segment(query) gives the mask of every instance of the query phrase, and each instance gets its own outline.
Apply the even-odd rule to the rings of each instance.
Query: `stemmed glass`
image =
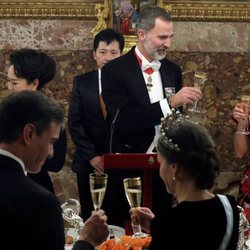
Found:
[[[106,189],[107,183],[108,175],[104,173],[91,173],[89,176],[90,186],[90,190],[95,211],[96,210],[100,209],[101,206],[103,201]]]
[[[136,208],[140,207],[141,203],[142,189],[141,182],[141,178],[139,177],[135,177],[131,178],[127,178],[123,180],[124,188],[127,199],[129,204],[131,208]],[[136,225],[132,223],[131,225],[134,234],[133,237],[145,237],[148,235],[144,233],[143,233],[141,229],[141,225],[140,224]]]
[[[196,71],[194,74],[194,87],[198,88],[201,92],[203,88],[205,83],[207,80],[207,73],[199,71]],[[205,113],[205,110],[200,108],[197,108],[198,104],[198,103],[196,100],[188,110],[192,112],[201,113]]]
[[[237,106],[243,110],[245,115],[244,116],[244,123],[240,131],[237,131],[237,133],[244,134],[244,135],[248,135],[250,134],[249,125],[250,106],[250,95],[245,94],[241,96],[241,100],[242,102],[237,105]]]
[[[80,211],[80,203],[75,199],[68,199],[66,202],[61,205],[62,211],[62,215],[64,220],[68,222],[69,222],[70,225],[74,226],[77,235],[79,235],[80,231],[84,224],[82,219],[79,215]]]

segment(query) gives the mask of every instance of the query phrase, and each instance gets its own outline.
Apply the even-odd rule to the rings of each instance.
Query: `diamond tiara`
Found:
[[[171,113],[166,116],[166,117],[161,119],[160,131],[162,136],[161,136],[159,140],[161,141],[164,146],[168,149],[176,152],[180,152],[181,150],[181,148],[177,145],[179,144],[174,143],[172,139],[167,137],[166,134],[166,133],[171,127],[190,119],[190,117],[186,115],[183,115],[180,111],[173,109],[171,109]]]

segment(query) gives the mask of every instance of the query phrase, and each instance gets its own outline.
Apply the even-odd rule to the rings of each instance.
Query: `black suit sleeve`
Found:
[[[46,160],[45,164],[43,166],[43,170],[57,172],[61,170],[64,164],[66,155],[67,141],[65,129],[62,129],[60,133],[59,139],[54,143],[54,150],[53,148],[54,153],[53,157]]]
[[[78,151],[80,151],[82,158],[88,161],[94,157],[98,155],[95,148],[87,134],[84,125],[84,112],[91,112],[88,110],[84,110],[82,107],[83,98],[82,93],[83,92],[80,85],[81,85],[85,84],[79,80],[78,77],[75,77],[69,105],[68,119],[69,131],[73,141],[76,146]]]
[[[42,195],[38,197],[39,201],[37,209],[37,216],[34,217],[37,218],[33,221],[34,225],[32,226],[36,229],[32,233],[32,237],[36,238],[35,242],[40,244],[34,249],[59,250],[63,250],[65,243],[64,228],[62,216],[61,208],[59,200],[52,194],[46,191],[47,195]]]
[[[84,241],[79,240],[77,241],[76,241],[72,249],[73,250],[94,250],[94,247],[90,244],[89,243]]]

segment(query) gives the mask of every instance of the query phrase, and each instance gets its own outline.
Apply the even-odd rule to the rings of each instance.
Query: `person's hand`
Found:
[[[132,208],[130,209],[131,221],[134,225],[140,224],[142,229],[147,232],[150,232],[150,225],[151,221],[155,216],[149,208],[144,207],[141,207],[137,208]]]
[[[102,159],[102,157],[100,156],[96,156],[89,161],[91,166],[94,168],[95,172],[99,173],[103,173],[104,171],[104,165]]]
[[[242,105],[240,102],[238,105],[237,104],[233,110],[233,114],[232,114],[234,119],[239,123],[243,123],[244,122],[245,114],[243,108],[242,110]]]
[[[89,243],[93,246],[95,247],[101,244],[102,242],[106,240],[109,234],[109,231],[108,226],[106,222],[107,220],[107,216],[106,216],[104,211],[100,209],[100,210],[92,212],[92,214],[84,224],[83,228],[82,228],[79,236],[79,240],[81,240],[85,241]]]
[[[178,91],[175,95],[171,97],[171,106],[174,108],[181,107],[179,106],[184,106],[187,104],[191,104],[196,101],[198,101],[202,98],[202,94],[200,90],[198,88],[194,87],[184,87]]]

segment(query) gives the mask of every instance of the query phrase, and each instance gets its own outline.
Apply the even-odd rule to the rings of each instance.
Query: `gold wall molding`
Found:
[[[201,1],[197,2],[193,1],[169,1],[165,2],[162,0],[158,0],[157,5],[162,7],[171,12],[173,19],[179,21],[216,21],[218,22],[223,21],[246,22],[250,22],[250,3],[241,1],[229,1],[231,2],[223,1]]]
[[[21,2],[17,1],[18,2],[7,1],[9,2],[0,2],[0,18],[12,18],[17,17],[24,18],[22,17],[29,18],[70,18],[68,19],[76,18],[93,19],[97,20],[96,13],[96,4],[99,4],[95,1],[73,1],[75,0],[69,1],[58,1],[48,2],[44,1],[38,2],[29,2],[25,0]]]

